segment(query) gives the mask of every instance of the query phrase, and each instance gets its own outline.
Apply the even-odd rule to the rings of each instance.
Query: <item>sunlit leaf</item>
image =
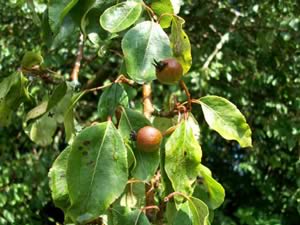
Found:
[[[225,195],[225,191],[221,184],[216,181],[212,176],[210,170],[206,167],[202,165],[201,165],[199,169],[200,175],[201,175],[203,180],[203,184],[205,185],[207,191],[209,203],[210,208],[215,209],[219,207],[224,201]]]
[[[133,1],[125,1],[127,2],[122,2],[109,8],[101,15],[100,19],[100,23],[103,28],[108,31],[112,33],[119,32],[129,27],[134,23],[136,22],[140,15],[142,11],[142,7],[141,3]]]
[[[174,190],[188,195],[192,194],[193,190],[192,185],[195,182],[200,164],[202,155],[202,151],[200,146],[195,137],[191,128],[186,121],[182,121],[180,125],[176,129],[166,142],[165,149],[165,169],[166,173],[172,184]]]
[[[153,61],[154,59],[158,61],[162,59],[168,58],[172,56],[169,39],[166,33],[162,29],[160,25],[151,21],[146,21],[136,25],[127,32],[123,38],[122,43],[122,48],[126,65],[126,69],[129,76],[135,81],[139,83],[146,83],[151,81],[155,79],[156,77],[155,67],[153,65]]]
[[[203,202],[199,199],[192,197],[191,196],[188,200],[188,204],[191,212],[192,213],[192,217],[193,225],[210,225],[209,218],[209,212],[208,208],[204,202]]]
[[[45,115],[30,124],[25,128],[25,131],[31,140],[37,144],[42,146],[46,146],[52,143],[53,139],[52,135],[53,136],[56,130],[57,126],[57,124],[54,118],[49,117],[48,115]]]
[[[210,128],[216,131],[224,138],[228,140],[235,140],[243,147],[252,147],[251,132],[249,125],[246,122],[245,118],[235,105],[223,98],[218,96],[207,96],[199,99],[198,103],[201,104],[205,119],[208,124]]]
[[[181,17],[175,16],[174,16],[172,20],[171,33],[170,39],[174,57],[178,59],[181,64],[183,68],[184,74],[186,74],[189,70],[192,64],[191,46],[188,35],[187,35],[183,29],[183,25],[185,22]]]

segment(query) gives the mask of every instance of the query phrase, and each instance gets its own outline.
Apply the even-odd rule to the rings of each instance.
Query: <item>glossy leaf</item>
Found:
[[[156,14],[159,18],[159,22],[162,27],[164,28],[168,28],[170,26],[173,16],[172,16],[174,13],[174,9],[171,0],[155,0],[153,1],[152,2],[151,7]]]
[[[198,122],[194,116],[194,115],[190,113],[188,117],[187,122],[189,126],[189,128],[190,126],[192,130],[194,135],[198,142],[200,142],[200,127]]]
[[[129,27],[136,22],[138,18],[139,18],[142,11],[142,7],[141,3],[133,1],[125,1],[127,2],[122,2],[116,5],[111,7],[104,11],[100,18],[100,23],[103,28],[108,31],[112,33],[120,32],[120,31],[124,30]]]
[[[137,179],[142,180],[148,181],[155,173],[159,163],[159,151],[147,153],[137,150],[133,141],[132,146],[133,150],[136,160],[136,166],[132,169],[131,173],[132,177]],[[122,135],[125,141],[130,141],[130,136],[133,131],[137,132],[141,128],[151,124],[142,114],[130,109],[125,109],[122,114],[120,121],[119,128]]]
[[[204,202],[203,202],[199,199],[192,197],[191,196],[188,200],[188,204],[191,212],[192,213],[192,217],[193,225],[210,225],[209,218],[209,212],[208,208]]]
[[[108,32],[103,29],[102,28],[99,24],[99,18],[101,15],[107,8],[116,3],[114,0],[81,0],[79,5],[75,7],[77,11],[75,12],[81,15],[82,15],[80,19],[80,25],[82,33],[96,46],[98,46],[100,42],[108,38]]]
[[[58,31],[60,25],[63,23],[64,19],[69,12],[75,5],[78,1],[79,0],[50,0],[49,3],[48,7],[49,11],[49,20],[52,31],[57,32],[57,29]]]
[[[152,65],[154,59],[158,61],[162,59],[168,58],[172,56],[169,39],[166,33],[162,29],[159,24],[150,21],[146,21],[136,25],[136,26],[130,29],[125,35],[122,41],[122,48],[126,65],[127,73],[132,79],[138,83],[146,83],[151,81],[155,79],[156,77],[155,67]]]
[[[127,155],[125,146],[119,133],[111,122],[107,122],[89,127],[85,129],[76,136],[72,145],[67,168],[67,182],[70,196],[71,206],[68,210],[67,215],[71,217],[74,222],[81,223],[89,222],[104,213],[107,209],[122,193],[127,183],[128,175]]]
[[[193,190],[192,185],[196,179],[200,164],[202,155],[202,151],[200,146],[195,137],[191,128],[186,121],[182,121],[180,125],[176,129],[166,142],[165,149],[165,169],[166,173],[172,184],[174,191],[180,192],[184,194],[188,195],[192,194]]]
[[[53,35],[51,42],[51,49],[54,49],[61,45],[72,36],[73,36],[76,30],[76,24],[72,17],[72,15],[68,14],[64,17],[64,18],[62,22],[55,33]]]
[[[224,138],[228,140],[235,140],[243,147],[252,147],[251,132],[250,128],[247,123],[245,118],[242,114],[237,108],[236,106],[229,101],[221,97],[215,96],[207,96],[199,99],[199,104],[201,104],[205,119],[208,124],[210,128],[216,131]]]
[[[209,204],[210,208],[215,209],[219,207],[224,201],[225,195],[225,191],[221,184],[219,183],[212,177],[211,172],[208,168],[202,165],[199,168],[200,175],[203,177],[203,182],[207,190],[208,194]]]
[[[122,86],[123,85],[117,84],[119,83],[114,83],[114,84],[106,89],[105,90],[102,94],[99,100],[98,105],[98,113],[101,120],[107,120],[108,115],[109,116],[113,116],[115,113],[117,107],[121,105],[125,107],[128,107],[128,97],[126,92]]]
[[[70,205],[67,183],[66,175],[67,165],[69,155],[71,148],[70,146],[60,153],[60,154],[54,162],[50,170],[48,175],[49,179],[49,185],[51,190],[52,198],[53,200],[55,205],[65,211],[67,210],[67,209]]]
[[[192,64],[191,46],[188,35],[187,35],[183,29],[183,25],[185,22],[181,17],[175,16],[174,16],[172,20],[171,33],[170,39],[174,57],[178,59],[178,60],[181,64],[183,68],[183,69],[185,75],[189,70]]]

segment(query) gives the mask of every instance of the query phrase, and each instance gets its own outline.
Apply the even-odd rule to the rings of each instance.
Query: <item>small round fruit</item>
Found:
[[[145,126],[138,131],[136,137],[136,145],[138,150],[145,152],[153,152],[158,150],[160,146],[162,140],[162,136],[161,132],[157,129],[153,127],[149,126]]]
[[[156,76],[159,81],[163,84],[175,84],[179,82],[183,74],[183,70],[182,66],[177,60],[173,58],[169,58],[158,62],[154,60],[154,65],[156,68]]]

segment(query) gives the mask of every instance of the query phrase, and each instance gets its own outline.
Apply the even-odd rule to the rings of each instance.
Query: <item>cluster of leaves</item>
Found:
[[[297,161],[299,157],[299,115],[299,70],[298,17],[299,5],[297,1],[249,1],[245,2],[235,1],[209,1],[200,0],[185,2],[181,9],[181,14],[186,20],[185,28],[193,45],[193,64],[188,75],[184,78],[193,96],[209,94],[224,96],[237,104],[239,109],[245,113],[254,132],[254,147],[252,152],[244,151],[237,144],[225,142],[201,124],[201,143],[205,152],[202,162],[213,169],[214,174],[227,190],[225,203],[221,210],[215,212],[214,224],[298,224],[299,210],[299,165]],[[27,5],[15,5],[7,1],[2,1],[0,9],[1,81],[3,77],[13,73],[20,65],[20,58],[26,51],[39,49],[41,43],[46,45],[43,50],[44,64],[54,68],[66,77],[74,61],[74,44],[78,38],[80,20],[74,16],[76,6],[69,11],[72,19],[67,22],[77,24],[72,32],[64,32],[64,28],[52,35],[48,26],[44,26],[42,33],[32,24]],[[24,133],[20,133],[24,139],[25,146],[18,141],[7,142],[13,136],[17,136],[16,129],[1,128],[1,162],[7,162],[0,171],[9,171],[12,164],[16,162],[16,174],[24,168],[26,176],[20,175],[17,181],[11,180],[5,187],[15,192],[24,193],[30,196],[24,214],[29,215],[34,211],[36,216],[15,217],[15,223],[44,224],[39,212],[49,199],[45,173],[35,179],[35,172],[29,173],[27,167],[6,147],[16,143],[16,151],[32,160],[36,160],[35,155],[27,151],[34,147],[39,151],[49,151],[49,149],[29,145]],[[98,53],[96,60],[85,59],[80,78],[83,83],[92,78],[100,84],[110,75],[114,76],[120,62],[118,58],[108,53],[107,48],[119,49],[118,39],[105,39],[110,35],[99,26],[99,18],[106,7],[94,7],[84,18],[90,17],[81,24],[89,27],[87,33],[93,44],[86,43],[85,55]],[[85,95],[76,110],[76,119],[80,117],[81,125],[89,123],[99,117],[105,118],[97,114],[97,98],[92,94]],[[175,86],[166,87],[154,82],[154,103],[157,108],[169,107],[170,95],[177,95],[179,100],[183,100],[183,95]],[[43,84],[36,79],[30,84],[29,93],[35,99],[26,112],[43,101],[47,101],[48,90],[53,90],[56,86]],[[220,40],[220,35],[225,34],[230,31],[225,44],[207,70],[202,71],[202,66]],[[3,207],[13,215],[18,215],[18,208],[22,208],[23,201],[15,201],[16,195],[11,195]],[[130,106],[141,108],[141,102],[135,97],[138,92],[122,84],[128,94]],[[49,162],[55,155],[51,154],[40,154],[38,171],[49,167]],[[234,16],[232,8],[243,14],[234,27],[229,27]],[[34,1],[36,11],[39,15],[47,6],[40,1]],[[200,108],[193,106],[193,113],[200,122],[203,118]],[[36,199],[35,191],[39,184],[45,195]],[[62,140],[60,129],[62,123],[58,123],[58,131],[54,135],[54,140]],[[14,223],[2,215],[1,223]],[[40,18],[42,23],[48,24],[46,15]],[[26,186],[25,190],[18,189],[16,184]],[[137,218],[139,211],[135,211],[131,216]],[[18,115],[25,115],[20,106]],[[118,210],[125,215],[130,215],[123,209]],[[143,189],[143,185],[134,184],[135,186]],[[14,177],[5,173],[2,177]],[[16,112],[12,111],[12,117],[17,116]],[[36,180],[36,186],[32,184],[31,180]],[[55,14],[54,19],[58,20],[59,16]],[[22,122],[14,120],[14,124]],[[48,143],[53,139],[48,137]],[[10,201],[13,205],[9,206]]]

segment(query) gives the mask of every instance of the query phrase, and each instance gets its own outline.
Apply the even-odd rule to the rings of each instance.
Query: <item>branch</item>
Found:
[[[80,34],[80,38],[79,39],[77,55],[76,59],[71,76],[71,80],[75,83],[78,83],[78,79],[80,67],[81,65],[81,61],[83,57],[84,38],[83,34]]]
[[[143,96],[143,103],[144,109],[143,107],[144,114],[147,119],[150,119],[152,114],[154,110],[151,99],[151,95],[152,91],[151,88],[151,84],[144,84],[143,87],[143,92],[142,90]]]
[[[232,21],[228,30],[228,32],[227,32],[221,36],[221,39],[210,56],[208,57],[206,61],[202,67],[202,69],[207,69],[212,61],[216,56],[221,49],[222,49],[224,44],[229,41],[229,34],[233,32],[233,28],[236,24],[240,16],[242,16],[242,14],[235,10],[231,10],[231,12],[235,14],[235,16]]]
[[[187,108],[188,106],[188,110],[191,110],[192,108],[191,99],[191,95],[184,81],[182,80],[180,80],[180,85],[181,87],[184,91],[187,97],[188,104]]]

